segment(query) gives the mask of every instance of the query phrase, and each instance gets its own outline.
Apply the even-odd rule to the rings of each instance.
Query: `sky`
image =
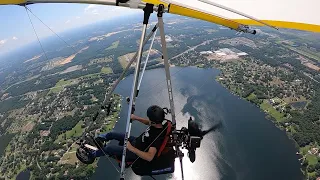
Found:
[[[82,26],[99,21],[142,12],[141,10],[134,10],[127,8],[97,5],[79,4],[33,4],[28,6],[41,20],[57,33],[73,28]],[[262,20],[275,20],[296,22],[320,25],[320,19],[318,15],[320,4],[320,0],[209,0],[250,15]],[[0,55],[21,46],[37,40],[24,7],[8,5],[2,5],[0,8]],[[216,7],[211,6],[198,0],[170,0],[171,2],[188,7],[192,7],[212,14],[217,14],[229,18],[243,18],[243,17]],[[46,27],[30,13],[29,13],[36,30],[40,38],[52,35],[52,32]]]
[[[58,34],[66,30],[79,27],[100,21],[114,18],[125,15],[135,14],[141,12],[141,10],[134,10],[127,8],[87,4],[32,4],[27,7],[38,17],[55,32]],[[37,40],[25,8],[21,6],[7,5],[2,5],[0,8],[0,55],[29,43]],[[54,34],[29,12],[29,15],[40,39]]]

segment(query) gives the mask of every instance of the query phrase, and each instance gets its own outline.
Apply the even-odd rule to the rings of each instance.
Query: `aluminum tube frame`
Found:
[[[128,140],[130,136],[131,126],[132,125],[131,116],[132,111],[135,101],[135,97],[136,97],[139,74],[140,67],[141,63],[141,59],[143,47],[143,44],[147,27],[147,24],[143,24],[139,47],[138,52],[136,64],[135,71],[130,99],[129,107],[128,111],[126,129],[124,141],[122,158],[120,176],[120,180],[124,180],[125,172],[125,162],[127,147]]]
[[[163,57],[165,68],[166,77],[167,87],[169,98],[170,108],[172,120],[173,130],[173,139],[175,143],[176,141],[177,139],[176,127],[176,123],[175,110],[173,97],[172,84],[170,72],[170,66],[169,64],[167,50],[165,36],[163,18],[161,13],[161,16],[158,15],[158,23],[161,41]],[[183,166],[182,161],[182,157],[183,159],[182,152],[176,142],[175,144],[175,147],[177,155],[179,158],[181,167],[182,179],[183,180],[184,180]]]
[[[150,45],[146,59],[144,63],[144,66],[142,70],[140,79],[138,85],[137,89],[137,93],[136,96],[138,96],[140,88],[144,74],[146,67],[146,66],[148,62],[151,50],[153,46],[154,40],[156,35],[157,29],[154,33],[153,38]]]

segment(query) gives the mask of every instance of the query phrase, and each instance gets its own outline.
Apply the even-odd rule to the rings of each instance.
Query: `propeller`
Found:
[[[222,123],[220,122],[218,122],[218,123],[214,125],[210,128],[207,130],[202,131],[201,137],[202,135],[202,137],[209,133],[218,129],[221,127],[222,127]]]
[[[223,123],[219,122],[208,129],[203,131],[199,126],[199,124],[192,120],[191,116],[188,121],[188,130],[189,136],[187,141],[188,156],[190,160],[192,163],[194,162],[196,158],[196,154],[195,153],[196,149],[200,147],[201,141],[205,135],[221,127]]]
[[[197,123],[190,117],[188,121],[188,130],[190,135],[193,136],[197,136],[201,138],[202,140],[203,136],[204,136],[210,132],[211,132],[221,127],[222,125],[221,121],[220,123],[219,121],[218,123],[214,125],[210,128],[206,130],[202,131],[201,128],[200,128],[198,123]]]

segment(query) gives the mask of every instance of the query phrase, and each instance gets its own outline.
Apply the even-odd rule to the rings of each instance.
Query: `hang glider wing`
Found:
[[[304,1],[300,0],[238,0],[182,0],[162,0],[167,6],[169,13],[181,15],[203,20],[226,26],[235,29],[240,25],[267,26],[265,25],[275,28],[287,28],[315,32],[320,32],[320,20],[318,10],[320,6],[320,0],[308,0]],[[160,4],[161,0],[142,0],[147,3]]]
[[[151,3],[155,5],[164,4],[168,12],[174,14],[190,17],[203,20],[225,26],[237,30],[245,25],[262,26],[269,26],[275,28],[286,28],[316,32],[320,32],[320,20],[318,10],[320,6],[320,0],[240,0],[140,0],[131,0],[126,4],[130,4],[138,1],[139,4]],[[95,4],[116,5],[115,0],[1,0],[0,4],[48,3],[82,3]]]

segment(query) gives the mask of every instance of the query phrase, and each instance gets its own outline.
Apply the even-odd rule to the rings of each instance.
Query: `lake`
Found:
[[[293,142],[269,120],[265,118],[266,114],[252,104],[232,94],[218,83],[214,79],[220,72],[215,69],[201,69],[193,67],[179,68],[181,67],[172,67],[171,71],[178,129],[187,125],[188,118],[192,116],[202,125],[203,129],[208,128],[218,122],[222,122],[222,127],[204,137],[200,148],[196,153],[197,158],[195,163],[191,163],[187,157],[186,153],[183,161],[185,180],[199,179],[204,180],[232,180],[236,179],[243,180],[281,180],[285,179],[298,180],[303,178]],[[141,116],[146,117],[146,109],[151,105],[156,104],[165,107],[169,107],[168,95],[166,87],[164,69],[155,69],[146,71],[136,104],[136,114]],[[117,171],[105,156],[99,160],[97,170],[91,179],[119,179],[119,168],[116,164]],[[125,131],[126,120],[128,105],[123,101],[119,120],[115,127],[115,131],[121,132]],[[116,91],[118,93],[125,97],[130,95],[132,80],[132,74],[122,81]],[[181,179],[180,166],[176,159],[176,171],[171,175],[154,176],[157,180],[162,179]],[[138,135],[147,127],[134,121],[131,135]],[[127,179],[152,179],[148,177],[140,178],[129,169],[126,172]]]

